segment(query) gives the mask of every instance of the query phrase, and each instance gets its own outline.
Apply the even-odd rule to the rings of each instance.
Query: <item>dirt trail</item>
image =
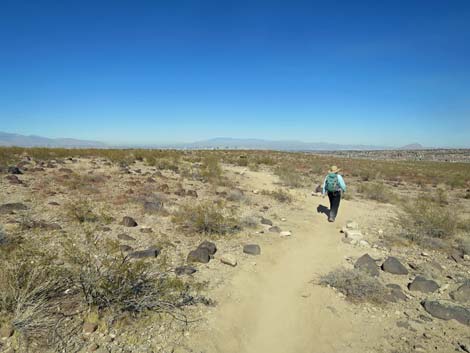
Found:
[[[208,319],[206,331],[194,335],[193,352],[255,353],[360,352],[376,351],[372,348],[382,340],[384,329],[367,315],[361,315],[330,289],[317,286],[312,283],[316,275],[324,273],[345,264],[344,255],[358,255],[361,250],[345,250],[345,245],[340,241],[339,230],[340,225],[344,225],[347,219],[357,219],[361,214],[361,209],[353,202],[346,201],[342,203],[337,221],[333,224],[327,222],[324,214],[318,213],[316,209],[319,204],[327,205],[327,200],[319,197],[308,197],[299,194],[297,198],[301,200],[295,209],[284,215],[288,221],[281,224],[282,228],[291,230],[294,236],[287,238],[276,238],[271,245],[263,246],[261,256],[253,257],[251,263],[240,266],[230,282],[215,292],[219,304]],[[261,173],[247,172],[246,180],[247,186],[253,189],[269,189],[274,181],[274,177]]]

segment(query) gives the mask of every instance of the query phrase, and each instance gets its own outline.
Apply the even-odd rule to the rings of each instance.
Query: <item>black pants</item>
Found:
[[[341,193],[340,191],[336,191],[334,192],[328,192],[328,196],[330,203],[330,213],[329,218],[334,220],[336,218],[338,211],[340,203],[341,197]]]

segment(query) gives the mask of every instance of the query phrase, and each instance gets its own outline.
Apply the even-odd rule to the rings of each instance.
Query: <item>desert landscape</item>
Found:
[[[322,154],[297,152],[208,150],[66,149],[4,147],[0,148],[0,253],[2,265],[0,271],[1,352],[182,352],[204,353],[227,352],[470,352],[470,164],[458,162],[390,158],[390,150],[369,158],[360,152]],[[335,223],[327,223],[328,199],[322,198],[319,188],[330,165],[338,165],[348,186]],[[470,150],[459,150],[458,154],[467,163]]]

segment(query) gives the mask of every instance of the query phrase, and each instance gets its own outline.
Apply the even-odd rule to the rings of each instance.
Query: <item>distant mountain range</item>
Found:
[[[104,148],[108,146],[102,142],[94,141],[82,140],[67,138],[58,138],[52,139],[34,135],[26,136],[24,135],[0,132],[0,146],[7,146],[30,147],[53,147],[76,148]]]
[[[94,141],[65,138],[55,138],[53,139],[34,135],[26,136],[24,135],[0,132],[0,146],[39,147],[89,148],[163,148],[186,149],[248,149],[267,150],[290,151],[323,151],[346,150],[385,150],[398,149],[409,150],[426,149],[422,145],[414,143],[400,148],[395,148],[387,146],[362,145],[323,143],[312,143],[293,140],[286,140],[278,141],[258,139],[217,138],[190,143],[161,144],[149,145],[121,145],[113,146],[98,141]]]

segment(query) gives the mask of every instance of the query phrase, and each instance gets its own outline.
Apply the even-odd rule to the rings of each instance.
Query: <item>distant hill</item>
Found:
[[[224,149],[250,149],[269,150],[292,151],[320,151],[343,150],[370,150],[391,149],[391,147],[367,145],[362,145],[336,144],[320,142],[316,143],[312,143],[293,140],[287,140],[277,141],[258,139],[217,138],[192,143],[172,145],[175,148],[200,149],[211,149],[215,148]]]
[[[82,140],[67,138],[59,138],[53,139],[39,136],[31,135],[27,136],[23,135],[10,133],[0,132],[0,146],[7,146],[30,147],[53,147],[76,148],[104,148],[109,146],[101,142],[95,141]]]
[[[426,149],[425,147],[418,143],[414,143],[398,148],[401,150],[421,150]]]

